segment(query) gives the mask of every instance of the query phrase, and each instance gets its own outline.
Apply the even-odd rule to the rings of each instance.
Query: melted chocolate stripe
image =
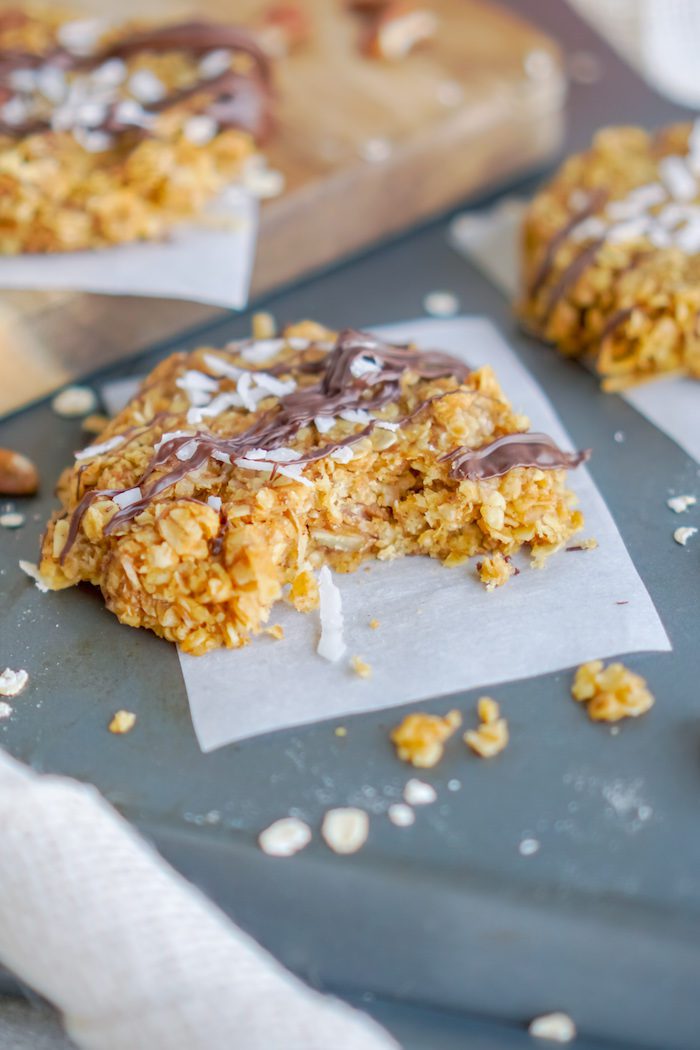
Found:
[[[536,272],[529,289],[529,296],[534,299],[546,281],[552,268],[557,251],[578,224],[594,215],[605,202],[607,198],[607,191],[600,189],[592,194],[588,205],[572,215],[568,222],[551,238],[546,247],[544,256]]]
[[[590,458],[591,450],[569,453],[561,450],[548,435],[535,432],[526,432],[505,435],[479,448],[473,449],[466,446],[460,446],[440,459],[451,463],[450,474],[455,479],[480,480],[501,476],[518,467],[537,467],[541,469],[573,469]]]
[[[599,250],[604,243],[604,238],[599,238],[592,242],[581,250],[564,270],[552,288],[547,299],[546,309],[542,324],[543,330],[547,328],[556,307],[567,291],[583,273],[588,266],[593,262]]]

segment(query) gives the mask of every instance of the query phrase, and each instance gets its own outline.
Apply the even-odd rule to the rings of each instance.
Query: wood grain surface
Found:
[[[543,162],[558,147],[562,126],[564,87],[556,45],[543,34],[498,7],[475,0],[432,0],[440,25],[435,39],[398,64],[366,59],[359,50],[360,21],[337,0],[299,0],[312,17],[312,41],[276,65],[277,131],[267,150],[271,166],[285,174],[286,191],[263,205],[252,292],[255,297],[360,249],[474,193],[496,185]],[[5,412],[69,380],[217,315],[214,308],[188,302],[56,292],[0,291],[0,412]],[[201,0],[195,5],[177,0],[123,0],[119,15],[175,19],[193,12],[229,19],[234,13],[229,0]],[[256,1],[235,4],[235,19],[254,22],[266,5]],[[85,0],[72,6],[88,13],[115,12],[108,0]],[[380,139],[386,155],[381,161],[367,160],[367,143]]]

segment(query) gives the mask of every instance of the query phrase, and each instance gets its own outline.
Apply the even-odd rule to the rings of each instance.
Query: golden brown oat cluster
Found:
[[[22,7],[0,10],[0,254],[62,252],[165,236],[174,225],[197,214],[236,177],[266,131],[268,116],[267,64],[253,37],[240,27],[202,22],[156,25],[132,23],[116,27],[103,21],[60,14],[48,6],[34,9]]]
[[[669,372],[700,378],[700,124],[673,126],[653,135],[635,127],[610,128],[597,133],[589,150],[568,159],[548,185],[534,198],[526,214],[522,243],[524,288],[519,310],[526,325],[565,354],[587,358],[602,377],[604,390],[615,391]]]
[[[647,712],[654,704],[655,698],[648,688],[645,679],[630,670],[620,663],[611,663],[606,668],[601,660],[595,660],[582,665],[577,669],[571,691],[574,699],[586,703],[589,716],[594,721],[616,722],[627,717],[637,717]]]
[[[574,465],[583,458],[559,451],[545,436],[527,432],[528,419],[514,412],[489,367],[471,371],[462,361],[438,352],[390,345],[352,329],[338,335],[310,321],[289,327],[283,337],[174,354],[155,368],[135,397],[63,474],[58,487],[62,508],[50,522],[42,544],[41,574],[52,589],[87,581],[101,588],[108,607],[126,624],[149,628],[195,655],[220,646],[239,647],[264,628],[275,602],[284,596],[303,612],[318,605],[317,569],[326,565],[339,572],[352,572],[364,561],[423,553],[454,566],[477,554],[513,554],[526,545],[537,567],[583,526],[562,465]]]

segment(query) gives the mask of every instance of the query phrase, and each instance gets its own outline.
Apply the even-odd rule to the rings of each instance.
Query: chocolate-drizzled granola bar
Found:
[[[118,27],[105,20],[70,18],[49,6],[8,8],[0,12],[0,253],[69,251],[164,235],[174,224],[196,214],[237,176],[269,128],[270,73],[266,57],[252,34],[240,27],[203,21],[156,25],[132,22]]]
[[[238,647],[263,628],[276,601],[285,595],[302,611],[314,607],[317,595],[314,571],[325,564],[338,571],[353,571],[366,559],[425,553],[453,566],[479,553],[498,552],[507,557],[527,545],[537,567],[582,527],[582,517],[566,484],[565,469],[579,464],[588,454],[562,452],[548,436],[529,432],[527,418],[513,411],[489,366],[472,370],[462,360],[441,352],[388,344],[368,334],[348,329],[338,335],[306,321],[288,328],[284,337],[175,354],[158,365],[129,404],[63,474],[58,488],[62,509],[53,516],[43,540],[40,570],[45,583],[56,590],[85,580],[100,587],[109,608],[126,624],[147,627],[198,655],[218,646]]]
[[[670,372],[700,378],[700,123],[674,126],[654,134],[632,127],[610,128],[597,133],[589,150],[568,159],[553,179],[533,200],[526,215],[523,234],[523,266],[524,284],[521,313],[527,327],[568,355],[587,357],[603,378],[603,389],[614,391]]]

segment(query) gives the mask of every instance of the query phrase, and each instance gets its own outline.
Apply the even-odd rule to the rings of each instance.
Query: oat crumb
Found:
[[[136,722],[136,717],[135,713],[120,709],[114,715],[109,724],[108,728],[111,733],[120,735],[128,733],[132,730]]]
[[[369,627],[374,630],[375,630],[380,627],[380,622],[377,618],[372,618],[369,622]]]
[[[692,495],[680,495],[669,498],[666,502],[669,508],[673,511],[678,514],[685,512],[690,507],[696,505],[697,501],[696,497]]]
[[[505,749],[509,741],[509,734],[507,721],[500,716],[500,709],[498,703],[490,697],[480,697],[477,706],[477,710],[481,724],[476,730],[469,730],[463,736],[464,741],[475,753],[484,758],[494,757]]]
[[[626,717],[636,717],[648,711],[654,704],[655,698],[648,688],[645,679],[630,670],[620,663],[611,663],[605,668],[601,659],[582,664],[576,671],[571,690],[571,694],[575,700],[587,703],[587,710],[590,718],[595,721],[616,722]]]
[[[372,669],[371,665],[362,659],[359,655],[356,655],[351,658],[350,663],[353,671],[360,677],[365,679],[371,677],[372,673]]]
[[[322,822],[321,833],[326,844],[335,852],[342,855],[354,853],[361,849],[368,837],[369,831],[369,817],[365,811],[354,807],[343,807],[332,809],[327,811]]]
[[[262,831],[258,838],[258,843],[262,851],[270,856],[281,857],[290,857],[306,847],[311,840],[312,834],[308,825],[300,819],[293,817],[286,817],[278,820]]]
[[[407,827],[413,825],[415,821],[415,814],[413,809],[407,803],[392,803],[387,811],[389,819],[396,827]]]
[[[530,1024],[528,1030],[530,1035],[534,1037],[560,1043],[567,1043],[573,1041],[576,1036],[576,1028],[572,1019],[566,1014],[562,1012],[554,1012],[534,1019]]]
[[[390,738],[396,749],[399,759],[419,768],[432,768],[440,761],[444,753],[444,744],[460,726],[462,721],[460,711],[452,710],[444,717],[419,712],[406,716],[401,723],[392,730]]]
[[[270,626],[265,629],[265,633],[273,638],[277,640],[282,640],[284,637],[284,628],[279,624],[275,624]]]
[[[347,728],[343,726],[337,726],[334,731],[335,735],[342,738],[347,736]]]
[[[690,538],[692,538],[699,530],[695,527],[686,526],[677,528],[674,532],[673,537],[676,543],[680,545],[685,546]]]
[[[65,418],[75,418],[88,415],[96,410],[97,400],[94,391],[87,387],[77,386],[70,386],[59,392],[52,400],[52,409],[58,415]]]
[[[484,558],[477,564],[477,571],[480,579],[488,592],[503,585],[514,575],[516,571],[510,560],[501,553],[497,552]]]
[[[433,786],[416,778],[411,778],[406,784],[404,788],[403,795],[404,800],[409,806],[425,805],[434,803],[437,798],[437,792]]]

